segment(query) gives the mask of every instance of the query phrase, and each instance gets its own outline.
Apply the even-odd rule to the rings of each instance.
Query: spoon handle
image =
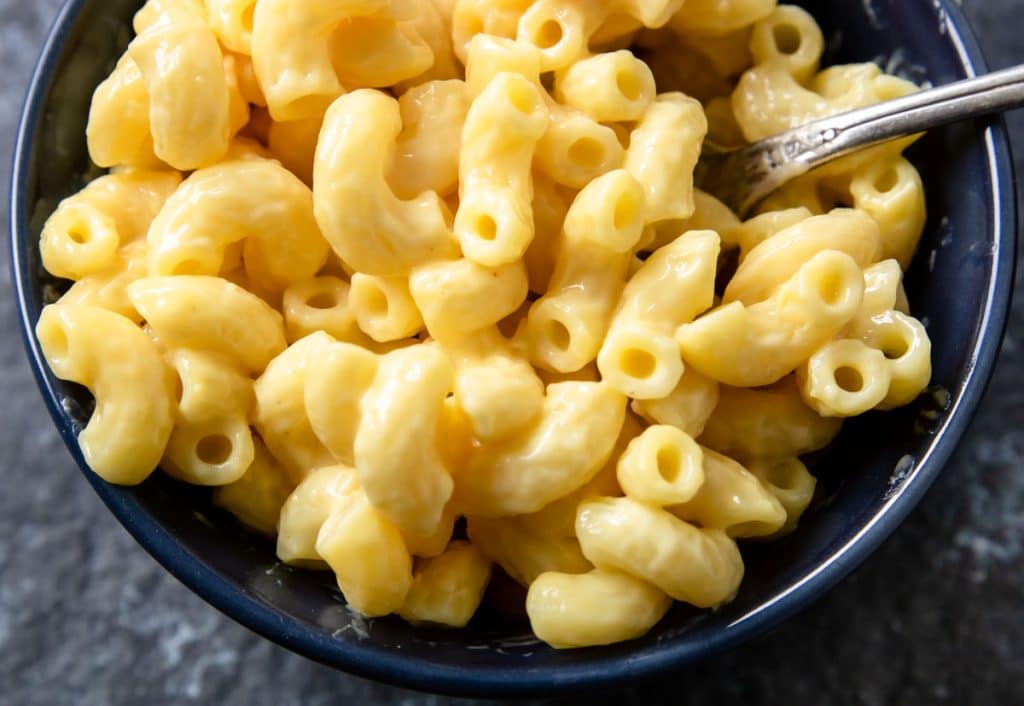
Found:
[[[697,180],[702,187],[719,197],[742,215],[747,213],[762,199],[786,183],[812,169],[856,150],[960,120],[993,113],[1024,105],[1024,65],[914,93],[903,97],[828,117],[754,143],[746,148],[731,152],[723,152],[712,144],[705,143],[706,164],[698,164]]]
[[[799,132],[810,127],[806,136],[812,144],[818,142],[808,162],[810,168],[857,149],[926,130],[960,120],[989,114],[1024,105],[1024,65],[926,90],[817,121],[792,132]]]

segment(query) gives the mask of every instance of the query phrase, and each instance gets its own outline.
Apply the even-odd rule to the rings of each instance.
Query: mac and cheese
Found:
[[[525,608],[537,637],[560,649],[637,639],[659,622],[675,600],[710,609],[733,599],[745,572],[739,542],[791,533],[814,498],[816,479],[800,457],[828,446],[847,417],[908,404],[931,378],[929,333],[910,312],[901,281],[925,226],[924,189],[915,167],[900,155],[910,138],[853,154],[801,177],[770,196],[745,220],[693,184],[705,139],[737,146],[831,113],[905,94],[915,87],[868,64],[820,68],[825,39],[807,11],[765,0],[149,0],[135,18],[137,36],[94,95],[86,137],[93,162],[110,171],[58,205],[39,236],[42,264],[74,285],[42,312],[36,332],[54,375],[87,386],[97,407],[78,439],[89,467],[110,483],[141,484],[158,467],[177,479],[213,488],[213,501],[259,533],[276,538],[276,555],[287,564],[332,572],[350,608],[368,616],[396,614],[415,625],[465,626],[485,602],[491,575],[503,572],[526,589]]]

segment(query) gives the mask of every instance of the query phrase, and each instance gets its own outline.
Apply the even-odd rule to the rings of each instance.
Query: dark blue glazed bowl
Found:
[[[530,639],[527,625],[498,619],[487,610],[465,631],[416,630],[394,619],[365,621],[348,614],[330,576],[287,569],[277,564],[271,543],[249,534],[210,503],[207,492],[177,484],[158,474],[139,488],[127,489],[106,485],[86,469],[75,439],[91,408],[82,389],[56,380],[46,368],[32,330],[43,305],[61,289],[41,268],[37,245],[41,225],[58,201],[94,177],[86,152],[84,129],[90,95],[129,40],[130,17],[141,0],[70,0],[49,36],[32,82],[19,132],[12,183],[12,272],[26,346],[46,403],[69,449],[98,494],[130,532],[158,561],[202,597],[241,623],[299,653],[344,670],[383,681],[439,692],[498,695],[549,694],[575,689],[623,684],[724,651],[766,630],[805,607],[859,565],[904,519],[935,479],[965,431],[981,399],[1000,346],[1010,296],[1015,257],[1015,194],[1006,130],[999,119],[958,125],[931,133],[914,148],[912,157],[923,173],[929,201],[929,222],[921,249],[906,283],[915,313],[925,319],[934,344],[934,383],[947,394],[926,395],[915,405],[895,413],[868,416],[849,423],[839,440],[814,463],[821,490],[797,533],[775,544],[746,547],[747,576],[735,601],[713,614],[678,606],[647,637],[607,648],[557,652]],[[951,0],[834,0],[827,3],[806,3],[825,29],[831,62],[876,60],[917,80],[942,84],[987,70],[960,9]]]

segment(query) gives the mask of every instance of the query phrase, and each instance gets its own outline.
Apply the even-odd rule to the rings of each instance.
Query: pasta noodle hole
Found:
[[[568,149],[568,156],[570,161],[579,166],[588,169],[593,169],[600,166],[605,157],[603,146],[596,139],[589,137],[581,137],[573,142]]]
[[[654,373],[657,366],[657,362],[654,356],[649,352],[645,350],[634,348],[630,348],[623,353],[620,360],[621,370],[627,375],[635,379],[641,380],[650,378]]]
[[[834,377],[837,385],[846,392],[851,393],[856,393],[861,391],[864,387],[864,380],[860,371],[853,367],[849,366],[841,366],[834,371]]]
[[[881,342],[880,349],[884,356],[890,360],[898,360],[904,357],[908,352],[910,347],[907,341],[903,337],[896,334],[890,334]]]
[[[777,49],[781,54],[788,55],[794,55],[800,50],[802,43],[802,38],[799,29],[790,23],[782,23],[773,26],[773,38]]]
[[[379,288],[373,287],[367,290],[365,305],[367,310],[373,315],[379,317],[385,317],[389,314],[390,305],[386,294]]]
[[[227,461],[231,456],[233,449],[233,444],[227,437],[222,434],[214,434],[202,438],[196,446],[196,456],[202,463],[213,466],[221,465]]]
[[[497,237],[497,223],[490,215],[483,214],[478,216],[474,224],[474,231],[478,238],[487,241],[494,241]]]
[[[548,325],[547,337],[551,345],[556,349],[564,352],[570,348],[571,340],[571,336],[567,327],[560,321],[552,319]]]
[[[682,462],[678,448],[670,445],[660,447],[656,456],[656,463],[658,471],[664,480],[671,484],[677,480],[681,470]]]
[[[623,97],[630,101],[635,101],[639,99],[642,92],[642,88],[639,79],[633,72],[623,70],[616,73],[616,86]]]
[[[335,307],[338,303],[336,295],[333,292],[325,291],[314,294],[306,301],[306,305],[310,308],[317,309],[330,309]]]
[[[883,194],[892,191],[897,185],[899,180],[899,176],[894,168],[889,167],[876,177],[873,184],[876,191]]]
[[[834,306],[840,302],[846,292],[842,276],[838,272],[830,271],[824,274],[816,283],[816,287],[818,295],[823,303],[829,306]]]
[[[79,228],[75,227],[68,230],[68,238],[73,242],[80,245],[87,244],[91,238],[90,233],[84,228]]]
[[[558,45],[562,40],[564,36],[562,25],[556,20],[552,19],[548,19],[540,26],[534,34],[533,43],[539,48],[545,50],[550,49]]]
[[[523,85],[516,85],[509,93],[508,97],[511,104],[515,109],[525,115],[529,115],[537,111],[539,107],[532,92]]]

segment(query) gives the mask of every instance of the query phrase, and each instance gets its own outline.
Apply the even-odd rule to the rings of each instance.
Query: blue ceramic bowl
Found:
[[[768,547],[746,548],[747,576],[735,601],[713,614],[678,606],[644,639],[609,647],[558,653],[530,639],[528,626],[484,612],[466,631],[416,630],[392,618],[366,622],[348,614],[330,576],[284,568],[277,563],[271,543],[251,535],[211,504],[207,492],[177,484],[158,474],[138,489],[107,486],[86,469],[75,439],[91,408],[82,389],[56,380],[46,368],[32,330],[42,307],[61,287],[41,269],[37,246],[41,224],[59,201],[95,175],[87,157],[84,130],[90,95],[129,40],[130,19],[140,0],[70,0],[60,15],[42,53],[25,107],[16,149],[12,187],[12,264],[24,338],[45,401],[69,449],[98,494],[136,539],[164,566],[203,598],[241,623],[299,653],[344,670],[383,681],[439,692],[500,695],[535,694],[626,683],[724,651],[766,630],[805,607],[860,564],[903,520],[938,475],[965,431],[981,399],[999,349],[1011,291],[1015,254],[1015,202],[1011,161],[1005,128],[999,119],[958,125],[930,134],[915,147],[912,157],[923,173],[929,202],[929,220],[922,247],[906,281],[914,312],[925,319],[934,344],[934,383],[949,394],[929,396],[901,412],[864,417],[848,424],[838,441],[814,462],[821,489],[797,533]],[[829,37],[829,63],[877,60],[916,79],[942,84],[987,70],[960,9],[950,0],[834,0],[808,4]]]

